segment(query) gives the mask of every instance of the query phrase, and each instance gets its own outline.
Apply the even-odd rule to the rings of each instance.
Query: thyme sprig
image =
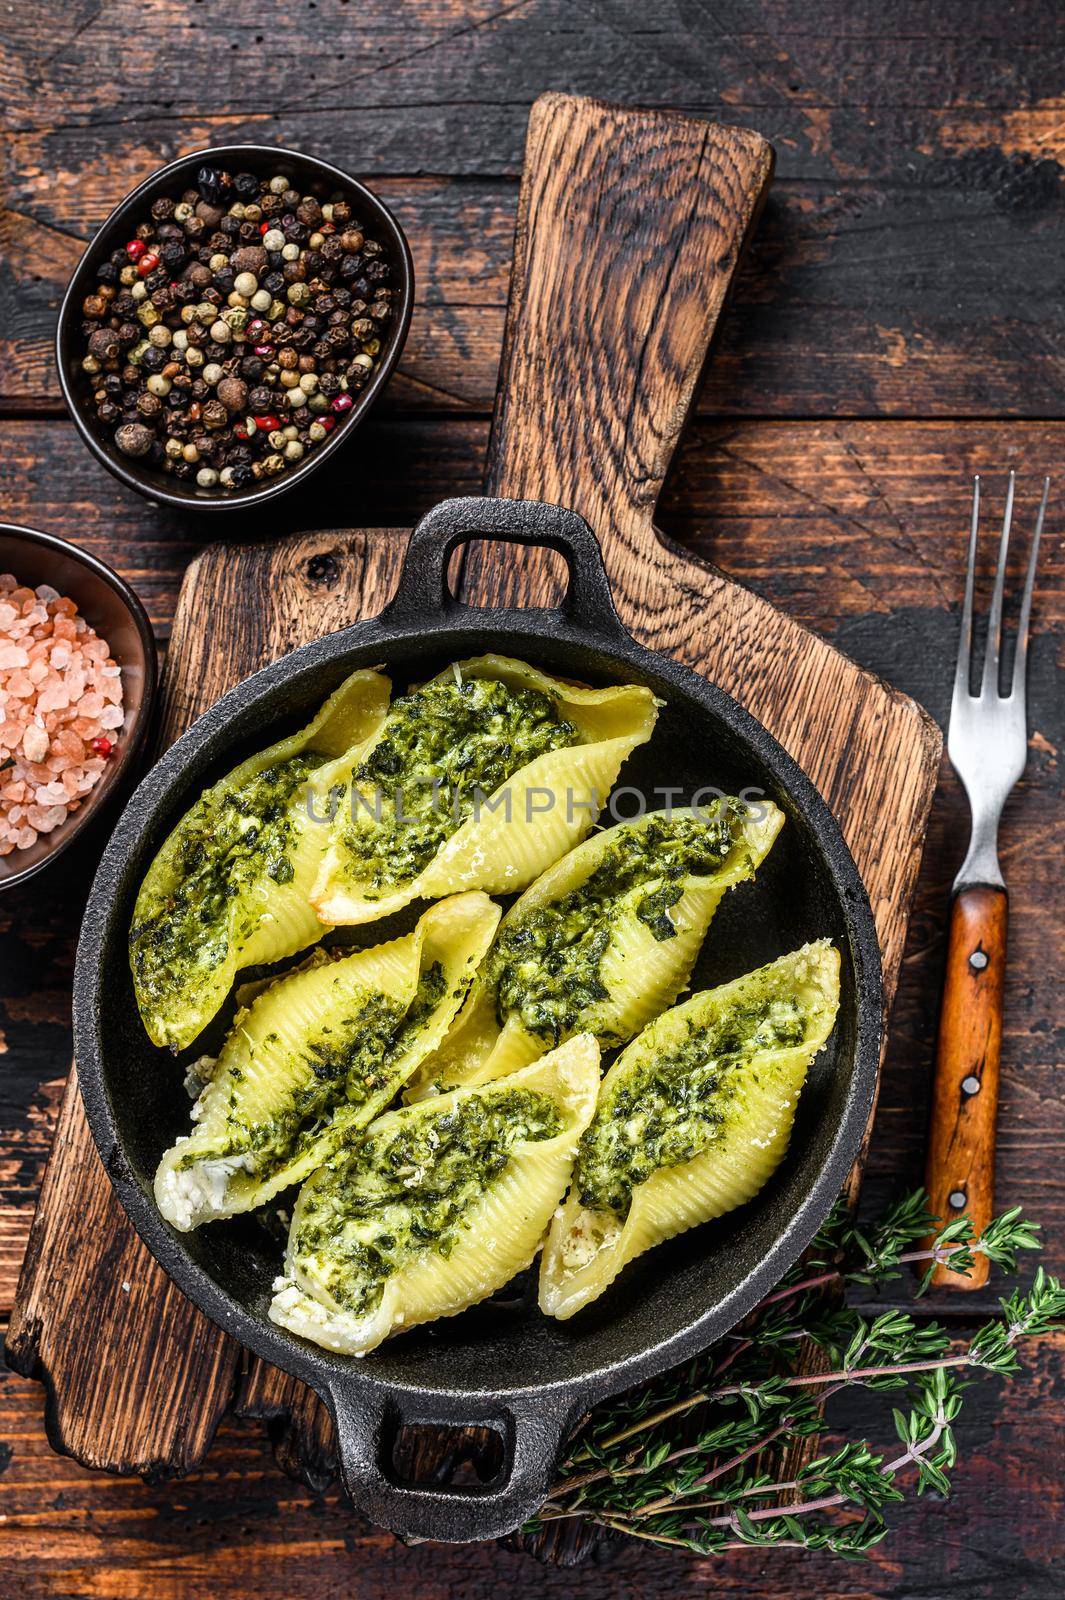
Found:
[[[905,1485],[946,1494],[956,1457],[954,1428],[966,1386],[984,1373],[1005,1377],[1017,1371],[1020,1342],[1053,1330],[1065,1314],[1065,1290],[1039,1267],[1030,1288],[1000,1300],[1001,1313],[965,1342],[895,1306],[869,1317],[845,1301],[848,1289],[878,1290],[913,1267],[923,1272],[916,1293],[922,1294],[939,1263],[967,1275],[980,1255],[1005,1272],[1015,1272],[1020,1251],[1039,1249],[1038,1229],[1015,1208],[994,1219],[978,1237],[965,1215],[938,1229],[921,1191],[895,1203],[870,1231],[860,1226],[841,1203],[804,1256],[740,1329],[696,1361],[594,1412],[570,1447],[559,1478],[533,1526],[572,1518],[662,1546],[711,1555],[740,1548],[799,1547],[859,1558],[886,1536],[886,1511],[905,1497]],[[788,1479],[769,1470],[795,1441],[830,1435],[824,1403],[852,1389],[893,1393],[896,1444],[889,1449],[847,1440],[807,1461]],[[810,1371],[799,1363],[810,1342],[821,1352],[823,1370]]]

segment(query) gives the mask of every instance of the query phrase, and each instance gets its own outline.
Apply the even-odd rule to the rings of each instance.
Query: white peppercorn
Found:
[[[252,272],[241,272],[235,277],[233,285],[234,291],[245,297],[249,298],[256,294],[258,287],[258,280]]]
[[[212,468],[208,467],[203,467],[196,473],[196,481],[198,486],[202,488],[211,488],[218,482],[219,476],[218,472]]]

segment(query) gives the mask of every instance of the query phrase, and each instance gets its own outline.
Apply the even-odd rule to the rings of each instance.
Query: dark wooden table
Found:
[[[313,521],[400,526],[444,495],[477,490],[498,358],[516,191],[528,105],[548,86],[687,111],[758,127],[778,148],[777,179],[660,516],[664,527],[947,718],[969,476],[1019,469],[1025,507],[1065,447],[1065,321],[1060,297],[1065,243],[1065,30],[1056,0],[851,3],[847,0],[596,0],[300,2],[27,1],[7,10],[0,68],[5,136],[0,221],[0,515],[77,538],[135,581],[165,639],[183,566],[211,533],[205,522],[159,512],[120,488],[87,454],[62,414],[50,349],[57,300],[84,243],[117,198],[155,166],[190,148],[244,137],[302,146],[369,178],[397,210],[414,249],[420,291],[408,350],[383,410],[332,470]],[[561,1596],[686,1596],[711,1585],[732,1596],[1056,1597],[1062,1558],[1062,1342],[1047,1341],[1008,1388],[975,1390],[960,1425],[964,1456],[950,1506],[928,1497],[899,1511],[894,1534],[864,1566],[754,1552],[711,1565],[614,1545],[581,1574],[546,1570],[497,1549],[407,1548],[282,1476],[258,1424],[227,1423],[203,1471],[181,1483],[154,1486],[90,1474],[48,1450],[39,1388],[0,1370],[0,1594],[105,1600],[362,1596],[485,1597],[499,1588]],[[1013,900],[998,1170],[1000,1203],[1021,1203],[1047,1227],[1047,1266],[1065,1269],[1062,1056],[1061,766],[1065,619],[1060,508],[1051,521],[1034,624],[1029,771],[1007,808],[1002,853]],[[90,864],[82,857],[0,901],[0,1310],[9,1307],[67,1060],[73,944]],[[965,800],[947,771],[933,817],[892,1033],[866,1187],[867,1208],[919,1181],[948,889],[965,845]],[[279,534],[309,524],[301,500],[247,521],[249,536]],[[994,1307],[983,1294],[928,1307],[964,1329]]]

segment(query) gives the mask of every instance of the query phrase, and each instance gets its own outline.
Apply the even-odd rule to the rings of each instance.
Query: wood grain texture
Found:
[[[486,1552],[404,1552],[342,1511],[334,1488],[324,1500],[284,1484],[251,1422],[224,1421],[207,1459],[183,1484],[154,1488],[92,1474],[51,1455],[42,1430],[40,1389],[0,1374],[0,1435],[16,1452],[0,1483],[0,1546],[17,1600],[185,1597],[209,1583],[214,1594],[287,1600],[358,1581],[367,1594],[487,1595],[498,1585],[585,1595],[686,1596],[710,1580],[723,1594],[747,1597],[753,1581],[772,1600],[829,1595],[913,1600],[914,1584],[994,1600],[1005,1572],[1025,1600],[1057,1600],[1049,1565],[1060,1542],[1060,1488],[1053,1466],[1060,1411],[1057,1352],[1047,1349],[1003,1397],[990,1385],[972,1391],[960,1429],[966,1462],[949,1508],[928,1497],[900,1512],[898,1530],[863,1568],[840,1568],[821,1558],[753,1557],[699,1568],[623,1548],[574,1580]],[[1023,494],[1065,447],[1065,426],[837,423],[700,425],[687,435],[659,512],[686,548],[714,561],[915,694],[945,720],[964,570],[966,492],[972,474],[1017,465]],[[999,1204],[1023,1203],[1047,1228],[1047,1268],[1065,1271],[1065,1209],[1053,1175],[1065,1151],[1065,1111],[1053,995],[1062,981],[1065,925],[1056,858],[1065,732],[1065,544],[1049,524],[1030,657],[1033,727],[1028,772],[1008,808],[1002,843],[1012,907],[998,1163]],[[0,1078],[0,1309],[9,1307],[68,1057],[71,944],[92,863],[60,862],[45,894],[24,892],[0,899],[0,1030],[7,1040]],[[967,802],[945,765],[916,899],[864,1187],[868,1210],[923,1176],[925,1124],[951,879],[965,847]],[[0,465],[10,514],[66,530],[137,573],[165,633],[186,545],[163,516],[145,542],[145,509],[92,463],[68,431],[45,423],[0,424]],[[485,424],[373,424],[362,442],[377,472],[360,501],[370,520],[404,519],[446,493],[475,491]],[[986,1293],[926,1307],[935,1315],[991,1315],[995,1303]],[[295,1467],[282,1414],[270,1426],[281,1457]],[[226,591],[228,627],[245,626],[240,593]],[[338,515],[351,491],[341,474],[327,508]],[[276,509],[279,531],[298,527],[299,509]],[[284,586],[274,588],[279,617],[289,615]]]
[[[553,86],[764,129],[779,151],[779,177],[701,404],[727,415],[1061,415],[1060,241],[1065,205],[1061,176],[1063,39],[1055,0],[1005,8],[994,0],[874,8],[837,0],[797,9],[792,0],[725,0],[721,3],[541,0],[502,6],[474,0],[409,0],[401,9],[372,0],[356,8],[333,1],[264,9],[253,0],[180,7],[171,0],[76,0],[51,10],[36,0],[9,15],[0,78],[0,237],[7,270],[0,275],[0,389],[21,407],[59,405],[50,347],[57,298],[83,245],[120,197],[157,166],[186,150],[242,138],[303,147],[371,180],[396,207],[414,245],[420,300],[392,403],[453,412],[491,409],[505,309],[511,233],[527,111],[540,90]]]
[[[204,1459],[218,1421],[232,1401],[241,1348],[203,1316],[174,1288],[134,1233],[100,1166],[72,1071],[66,1086],[13,1309],[5,1353],[15,1371],[44,1381],[49,1395],[48,1432],[54,1446],[88,1465],[155,1478],[181,1476]],[[323,533],[269,548],[217,546],[194,562],[185,577],[165,677],[159,748],[165,748],[233,683],[298,644],[380,610],[392,591],[403,536]]]
[[[883,946],[889,990],[893,987],[939,751],[939,732],[918,708],[719,573],[695,565],[661,542],[651,520],[739,253],[768,181],[772,157],[763,140],[685,118],[626,111],[571,97],[545,96],[533,110],[515,253],[514,283],[488,471],[491,490],[575,505],[599,532],[623,617],[639,634],[726,683],[760,713],[837,806],[846,797],[852,835],[861,840],[886,808],[893,819],[865,864]],[[306,637],[379,609],[390,590],[400,535],[314,535],[277,547],[217,547],[197,560],[185,579],[172,638],[164,714],[165,739],[173,737],[231,681]],[[65,1349],[46,1345],[50,1320],[76,1335],[88,1315],[98,1321],[97,1382],[124,1371],[126,1328],[80,1294],[76,1280],[43,1282],[37,1250],[20,1285],[17,1319],[20,1361],[44,1370],[57,1391],[79,1376],[64,1367]],[[324,1409],[293,1380],[253,1362],[238,1403],[244,1412],[273,1421],[283,1461],[317,1484],[335,1467],[331,1430]],[[487,545],[470,552],[462,591],[477,599],[524,605],[550,599],[548,566]],[[175,1402],[212,1414],[230,1401],[231,1373],[220,1370]],[[75,1234],[79,1191],[64,1184],[65,1164],[51,1164],[48,1207]],[[167,1311],[190,1355],[216,1336],[189,1306]],[[85,1136],[78,1101],[69,1089],[59,1118],[63,1146]],[[105,1252],[109,1229],[96,1217],[77,1243],[83,1254]],[[140,1457],[107,1434],[115,1470],[143,1470]],[[145,1383],[143,1433],[165,1400],[156,1385]],[[232,617],[239,599],[242,628],[227,628],[221,653],[209,619]],[[316,590],[336,591],[332,612],[313,602]],[[420,1466],[438,1467],[428,1442],[420,1453]],[[562,1540],[553,1554],[572,1555],[573,1540]],[[853,708],[846,725],[837,716],[841,702]],[[652,228],[647,196],[656,195]]]
[[[317,523],[403,526],[445,494],[477,492],[503,327],[510,244],[528,105],[543,86],[569,87],[764,128],[779,150],[774,190],[737,282],[699,405],[658,508],[662,528],[920,700],[945,724],[964,566],[964,513],[972,472],[1037,480],[1061,464],[1065,428],[1043,419],[1062,415],[1063,39],[1056,0],[1006,7],[982,0],[856,7],[847,0],[719,0],[712,6],[664,0],[534,0],[506,8],[485,0],[411,0],[402,13],[378,0],[287,7],[82,0],[61,8],[28,0],[7,15],[0,65],[0,407],[57,416],[50,333],[66,270],[120,193],[162,161],[213,140],[248,136],[298,145],[371,177],[412,232],[420,295],[404,366],[386,406],[317,481]],[[542,1570],[491,1549],[404,1551],[345,1512],[334,1488],[323,1499],[277,1475],[259,1422],[224,1420],[206,1463],[179,1486],[110,1478],[52,1454],[42,1429],[42,1390],[0,1369],[0,1588],[14,1600],[308,1599],[326,1594],[484,1600],[500,1591],[622,1600],[682,1600],[711,1586],[724,1597],[797,1600],[937,1597],[1058,1599],[1065,1515],[1058,1461],[1063,1421],[1060,1341],[1032,1351],[1015,1383],[970,1390],[958,1432],[964,1461],[949,1506],[929,1494],[892,1514],[893,1534],[861,1565],[785,1552],[701,1564],[616,1545],[579,1576]],[[1019,1204],[1044,1224],[1047,1268],[1065,1273],[1065,1080],[1057,996],[1065,983],[1065,912],[1059,864],[1065,705],[1065,549],[1051,517],[1033,625],[1029,767],[1007,810],[1001,844],[1012,899],[996,1182],[1000,1206]],[[0,905],[0,1312],[9,1308],[67,1070],[73,940],[91,869],[88,851]],[[83,541],[137,584],[165,638],[185,563],[219,529],[146,506],[97,467],[65,422],[0,422],[0,494],[6,515]],[[863,1192],[866,1213],[921,1177],[950,888],[969,824],[965,796],[944,764],[907,942]],[[917,1311],[972,1323],[995,1309],[988,1290],[917,1306]],[[234,532],[253,538],[305,528],[309,513],[297,500]]]
[[[995,1154],[1003,1007],[1007,950],[1008,897],[1002,888],[976,886],[963,888],[953,897],[933,1083],[926,1184],[933,1214],[946,1221],[965,1211],[978,1235],[994,1215]],[[978,1255],[968,1276],[937,1267],[932,1284],[970,1292],[983,1288],[989,1277],[988,1258]]]

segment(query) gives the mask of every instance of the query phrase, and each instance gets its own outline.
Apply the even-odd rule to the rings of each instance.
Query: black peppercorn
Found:
[[[112,285],[116,284],[118,280],[119,270],[110,262],[104,262],[97,270],[96,274],[98,281],[104,284]]]
[[[163,350],[153,345],[149,344],[140,357],[140,367],[149,374],[160,373],[168,358]]]
[[[262,279],[262,287],[275,298],[282,295],[286,287],[286,282],[281,272],[270,272]]]
[[[187,259],[187,255],[183,245],[176,241],[169,241],[163,247],[160,253],[161,262],[171,277],[175,277],[182,271]]]
[[[272,391],[267,386],[257,386],[251,390],[248,396],[248,407],[254,413],[264,413],[268,412],[272,403]]]
[[[240,376],[249,383],[256,384],[261,377],[264,369],[264,363],[259,357],[249,356],[242,359],[240,363]]]

